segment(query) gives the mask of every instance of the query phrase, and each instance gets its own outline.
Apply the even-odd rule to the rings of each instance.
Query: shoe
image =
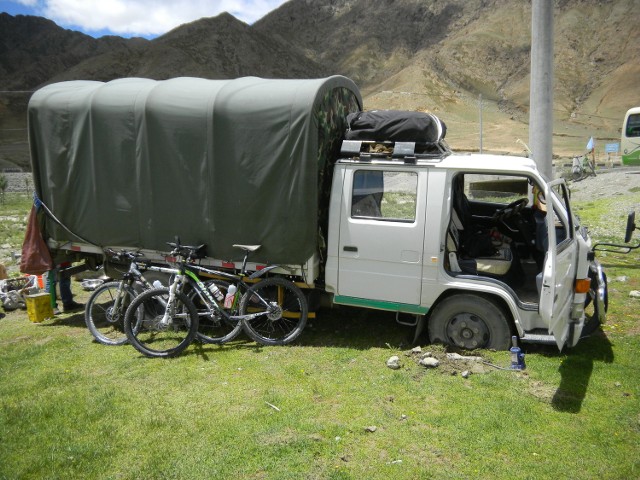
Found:
[[[64,313],[69,313],[77,311],[84,309],[84,305],[78,303],[74,301],[71,302],[63,305],[63,309]]]

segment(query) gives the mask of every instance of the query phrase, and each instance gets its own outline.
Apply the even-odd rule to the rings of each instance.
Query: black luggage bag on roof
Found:
[[[428,113],[420,112],[389,110],[375,110],[352,113],[347,116],[348,129],[345,135],[345,140],[357,140],[432,143],[444,139],[446,132],[446,125],[436,116]]]

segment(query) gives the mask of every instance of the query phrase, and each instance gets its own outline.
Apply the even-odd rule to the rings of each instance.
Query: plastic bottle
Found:
[[[229,309],[233,307],[236,291],[237,293],[237,287],[234,285],[230,285],[224,300],[224,308],[225,308]]]
[[[215,283],[211,283],[209,287],[209,290],[213,296],[214,296],[217,301],[221,301],[225,298],[223,294]]]
[[[162,283],[158,280],[154,280],[152,284],[154,288],[161,288],[163,287]]]

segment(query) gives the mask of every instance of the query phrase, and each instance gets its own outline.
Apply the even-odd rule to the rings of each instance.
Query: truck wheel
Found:
[[[504,350],[508,349],[511,343],[511,329],[510,324],[502,309],[494,302],[484,297],[471,294],[459,294],[450,296],[439,303],[431,314],[428,325],[429,337],[432,343],[441,343],[467,349],[485,348],[489,349]]]

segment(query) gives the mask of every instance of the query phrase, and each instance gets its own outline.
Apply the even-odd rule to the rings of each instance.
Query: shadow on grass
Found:
[[[581,339],[577,346],[569,350],[564,354],[551,350],[555,347],[540,346],[534,347],[540,354],[550,356],[565,356],[559,367],[561,378],[560,384],[551,400],[552,407],[557,411],[571,413],[579,413],[587,391],[595,362],[613,363],[614,355],[611,342],[603,331],[599,330],[588,338]]]
[[[321,309],[317,314],[317,318],[307,320],[308,324],[301,336],[295,343],[302,346],[317,347],[338,347],[360,349],[365,349],[391,346],[395,348],[407,348],[412,344],[415,327],[405,326],[396,322],[396,313],[390,312],[342,306],[329,309]],[[402,318],[407,321],[412,321],[414,317],[408,316]]]

